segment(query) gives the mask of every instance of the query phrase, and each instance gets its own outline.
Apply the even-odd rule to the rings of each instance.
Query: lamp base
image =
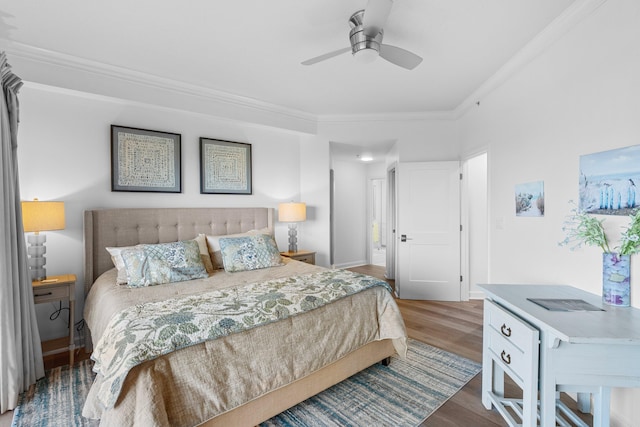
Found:
[[[29,258],[28,263],[32,281],[41,280],[46,279],[46,268],[44,267],[46,263],[46,259],[44,255],[46,252],[46,248],[44,244],[46,241],[46,235],[42,233],[28,235],[27,239],[29,244],[27,251]]]
[[[289,239],[289,252],[293,253],[297,252],[297,224],[295,223],[290,223],[289,226],[289,233],[288,231]]]

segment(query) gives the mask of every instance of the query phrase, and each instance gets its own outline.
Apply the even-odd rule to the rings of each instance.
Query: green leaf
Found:
[[[159,336],[158,334],[158,339],[162,341],[165,341],[171,338],[177,331],[177,327],[174,325],[168,325],[161,330]]]
[[[201,330],[193,323],[184,323],[186,324],[181,324],[179,327],[180,332],[184,333],[185,334],[191,334],[199,332]]]

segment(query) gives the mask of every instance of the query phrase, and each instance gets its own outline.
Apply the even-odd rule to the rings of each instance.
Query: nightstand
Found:
[[[49,276],[46,279],[32,282],[35,305],[50,302],[69,301],[69,336],[42,342],[42,348],[43,356],[69,351],[70,366],[73,366],[74,360],[74,351],[75,347],[74,338],[75,308],[75,290],[76,276],[72,274],[67,275]]]
[[[292,259],[310,264],[315,265],[315,256],[316,252],[308,251],[301,250],[296,252],[281,252],[281,255]]]

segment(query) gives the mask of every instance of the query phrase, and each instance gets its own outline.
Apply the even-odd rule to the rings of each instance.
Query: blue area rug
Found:
[[[18,406],[14,411],[12,427],[89,427],[98,426],[98,421],[84,418],[81,414],[86,397],[96,375],[92,371],[93,361],[85,360],[74,365],[73,370],[66,366],[57,368],[47,371],[45,377],[39,380],[20,396]]]
[[[394,356],[389,366],[377,364],[363,371],[265,422],[260,426],[303,427],[348,426],[417,426],[482,370],[480,364],[445,351],[411,339],[407,361]],[[40,380],[21,396],[19,405],[14,412],[12,427],[33,426],[97,426],[98,422],[81,417],[82,407],[94,377],[91,361],[86,360],[75,365],[72,370],[68,367],[56,368],[47,372],[46,377]]]
[[[407,361],[393,356],[389,366],[377,364],[363,371],[261,424],[261,427],[283,427],[392,426],[416,427],[458,391],[481,370],[481,364],[414,340],[410,340]]]

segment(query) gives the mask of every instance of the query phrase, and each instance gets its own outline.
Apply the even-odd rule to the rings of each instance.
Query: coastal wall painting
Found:
[[[544,216],[544,181],[537,181],[528,183],[518,184],[515,187],[515,194],[516,216],[533,217],[540,217]]]
[[[640,145],[580,156],[579,201],[579,208],[589,213],[612,215],[628,215],[640,209],[640,196],[637,185],[640,185]]]

